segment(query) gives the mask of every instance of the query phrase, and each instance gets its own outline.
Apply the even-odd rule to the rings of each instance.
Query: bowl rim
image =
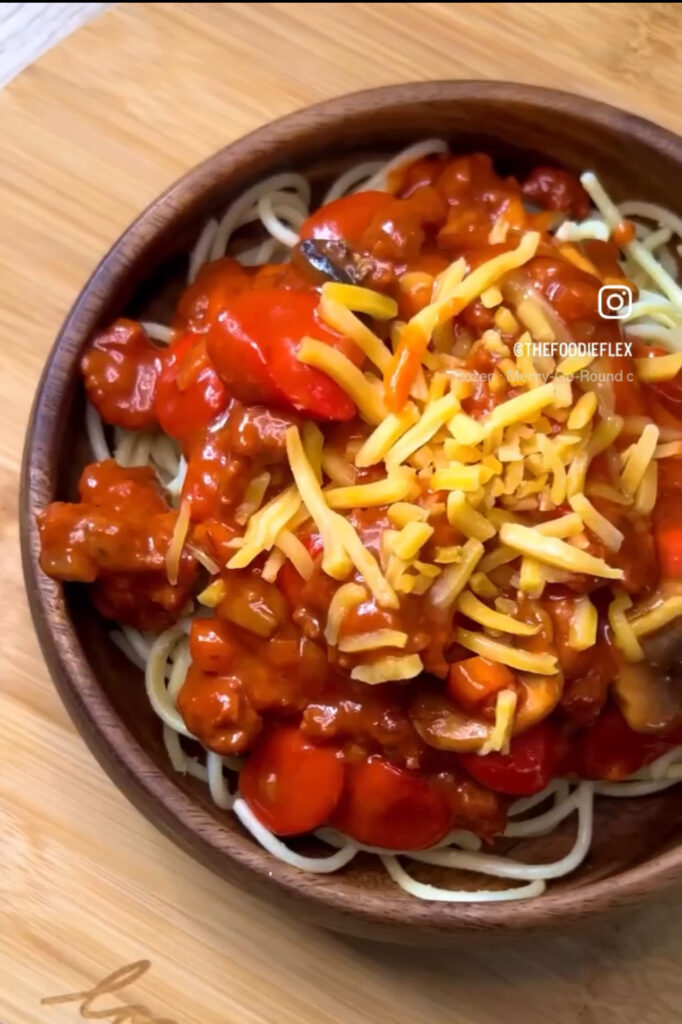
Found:
[[[568,891],[546,891],[541,898],[503,903],[440,903],[419,901],[392,909],[382,890],[378,899],[367,899],[362,891],[353,905],[323,884],[325,876],[310,876],[277,860],[250,837],[225,828],[157,767],[113,710],[82,650],[65,608],[61,586],[43,575],[38,564],[38,541],[34,515],[53,497],[58,441],[54,421],[55,409],[67,400],[76,356],[96,323],[105,297],[125,280],[130,266],[143,256],[149,240],[170,224],[219,178],[226,186],[255,148],[273,152],[286,140],[344,117],[394,108],[408,102],[492,100],[508,100],[556,115],[564,111],[585,116],[596,129],[607,126],[637,140],[657,155],[682,163],[682,138],[654,123],[604,103],[563,91],[503,81],[454,80],[398,84],[339,96],[293,112],[255,130],[217,151],[185,174],[158,197],[127,227],[93,271],[64,321],[43,370],[33,404],[23,455],[20,501],[22,563],[31,612],[42,651],[59,694],[81,735],[112,780],[149,820],[205,864],[233,882],[247,881],[263,895],[318,915],[338,929],[369,934],[378,929],[386,939],[395,925],[412,926],[421,937],[438,938],[462,929],[526,930],[629,903],[682,877],[682,843],[642,863]]]

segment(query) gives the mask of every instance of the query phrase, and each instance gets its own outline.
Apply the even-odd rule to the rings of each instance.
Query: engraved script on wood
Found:
[[[79,1012],[82,1020],[99,1020],[108,1021],[112,1024],[178,1024],[174,1019],[154,1017],[151,1011],[143,1004],[129,1004],[118,1006],[102,1006],[102,997],[118,992],[142,978],[151,966],[150,960],[140,960],[115,970],[92,988],[77,992],[45,997],[41,1001],[41,1005],[54,1006],[69,1003],[79,1003]]]

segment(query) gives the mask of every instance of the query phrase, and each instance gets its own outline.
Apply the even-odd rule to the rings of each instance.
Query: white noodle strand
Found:
[[[134,650],[137,657],[146,665],[150,656],[152,644],[146,639],[142,632],[129,626],[124,624],[120,628],[128,644]]]
[[[223,769],[224,765],[223,758],[219,755],[211,751],[207,751],[206,758],[206,764],[209,788],[213,800],[216,805],[222,809],[227,810],[232,808],[234,804],[234,798],[230,792],[227,785]]]
[[[336,178],[326,193],[322,201],[323,206],[345,195],[355,186],[362,182],[361,190],[366,190],[366,183],[384,167],[384,161],[378,160],[370,160],[353,166]]]
[[[453,830],[442,840],[431,849],[439,849],[451,846],[470,852],[478,852],[482,845],[481,840],[471,832],[464,830]],[[314,831],[317,838],[336,849],[343,848],[348,841],[347,836],[333,828],[324,827]],[[373,846],[356,842],[359,851],[377,855],[408,856],[412,855],[410,851]]]
[[[509,807],[509,817],[513,817],[524,813],[543,803],[556,793],[558,786],[560,780],[553,780],[545,789],[531,796],[518,799]]]
[[[112,630],[110,636],[113,642],[131,663],[144,672],[146,663],[145,658],[141,657],[121,630]]]
[[[448,143],[441,139],[427,139],[407,147],[383,165],[381,169],[363,184],[361,191],[376,190],[388,191],[389,175],[400,168],[425,157],[448,152]]]
[[[141,325],[150,339],[157,342],[165,345],[170,344],[173,338],[173,332],[171,328],[165,325],[159,323],[147,321],[142,321]]]
[[[542,835],[552,831],[561,821],[574,812],[577,806],[580,792],[576,789],[571,795],[555,804],[551,809],[532,818],[510,822],[505,829],[503,835],[510,838],[516,838]]]
[[[111,452],[106,440],[103,423],[95,407],[88,401],[86,405],[85,419],[86,423],[86,428],[89,444],[96,461],[104,461],[112,458]]]
[[[677,779],[669,780],[641,781],[608,783],[601,783],[595,786],[595,794],[619,798],[646,796],[661,792],[677,784]]]
[[[308,207],[310,200],[310,186],[306,178],[299,174],[286,172],[271,177],[250,187],[230,205],[220,222],[210,249],[209,259],[214,260],[224,255],[231,236],[243,217],[262,196],[274,191],[285,189],[294,191]]]
[[[420,862],[445,867],[458,868],[506,878],[521,880],[549,879],[561,877],[573,870],[582,862],[589,848],[592,834],[593,806],[593,783],[582,782],[577,786],[575,806],[578,811],[578,832],[573,848],[561,859],[552,863],[539,865],[523,864],[511,859],[489,854],[461,852],[449,850],[436,850],[413,852],[411,858]]]
[[[423,900],[443,902],[499,902],[532,898],[541,895],[546,887],[546,883],[539,879],[511,889],[501,890],[450,890],[419,882],[408,875],[394,856],[389,855],[380,857],[392,880],[411,895]]]
[[[258,200],[258,210],[262,223],[273,237],[282,244],[291,247],[297,244],[299,238],[298,233],[285,225],[279,217],[285,217],[290,223],[295,222],[297,215],[296,211],[289,207],[280,204],[276,213],[273,207],[272,196],[264,195]],[[299,225],[303,222],[301,218]]]
[[[219,227],[218,221],[212,218],[204,226],[199,236],[191,253],[190,257],[188,273],[188,283],[192,284],[195,279],[200,268],[207,260]]]
[[[181,735],[190,738],[194,738],[187,728],[173,701],[170,700],[164,681],[166,663],[173,649],[180,639],[185,635],[183,627],[178,625],[161,633],[152,645],[146,666],[145,675],[145,683],[148,697],[153,708],[162,721]]]
[[[629,200],[619,204],[619,210],[622,217],[642,217],[656,222],[662,226],[668,228],[682,238],[682,218],[671,211],[657,204],[635,200]]]
[[[234,800],[233,811],[247,830],[265,849],[279,859],[298,869],[315,873],[332,873],[347,865],[358,853],[358,846],[349,839],[345,846],[329,857],[319,858],[303,856],[292,851],[279,839],[260,823],[241,796]]]

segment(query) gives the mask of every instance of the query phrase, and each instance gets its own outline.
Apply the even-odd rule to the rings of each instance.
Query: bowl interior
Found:
[[[83,587],[68,587],[65,594],[37,570],[34,514],[51,499],[73,499],[79,471],[89,459],[83,424],[84,399],[77,372],[78,353],[91,331],[119,314],[167,322],[185,278],[188,250],[206,218],[217,213],[250,182],[281,169],[303,170],[314,184],[314,202],[334,175],[364,158],[391,154],[412,141],[434,136],[446,138],[456,152],[483,150],[492,155],[503,172],[521,174],[540,162],[556,162],[576,171],[594,168],[617,200],[627,196],[661,203],[678,212],[682,143],[658,128],[607,107],[541,90],[483,83],[432,83],[359,94],[293,115],[225,149],[170,190],[126,233],[95,273],[68,319],[41,383],[26,452],[24,504],[25,560],[30,597],[41,641],[57,684],[78,725],[100,760],[145,813],[225,876],[258,883],[288,901],[299,896],[322,924],[393,938],[439,937],[456,927],[532,926],[639,894],[672,876],[682,857],[679,797],[673,791],[640,800],[597,800],[594,840],[588,857],[578,871],[553,883],[540,901],[493,905],[421,904],[395,887],[374,857],[362,856],[336,876],[305,876],[268,857],[228,814],[216,809],[205,785],[173,773],[162,743],[160,723],[148,704],[141,675],[110,641],[108,627],[93,610]],[[518,858],[531,862],[558,859],[571,845],[576,823],[571,819],[549,837],[506,843]],[[430,868],[410,866],[415,877],[441,884],[479,888],[505,885]],[[314,849],[315,841],[301,840],[300,849]]]

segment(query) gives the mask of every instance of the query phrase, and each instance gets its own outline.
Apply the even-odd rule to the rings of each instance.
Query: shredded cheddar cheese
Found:
[[[392,629],[378,629],[372,632],[351,635],[341,638],[338,643],[339,651],[346,653],[357,653],[389,647],[404,648],[408,641],[408,635],[404,632]]]
[[[595,644],[597,639],[598,619],[597,610],[588,596],[582,596],[575,601],[573,617],[569,629],[568,646],[577,651],[587,650]]]
[[[653,511],[656,502],[658,487],[658,468],[655,462],[650,462],[645,471],[640,484],[635,493],[634,507],[638,513],[648,515]]]
[[[484,635],[461,628],[455,630],[455,638],[457,642],[467,649],[488,659],[508,666],[523,672],[541,675],[553,675],[557,670],[557,660],[555,656],[544,653],[535,653],[515,648]]]
[[[236,509],[234,518],[238,524],[244,526],[248,521],[252,514],[260,508],[271,479],[271,474],[266,471],[258,474],[252,478],[246,488],[243,501]]]
[[[393,320],[397,315],[399,309],[395,300],[383,294],[361,286],[351,284],[328,282],[322,285],[322,297],[332,300],[353,311],[363,313],[380,320]]]
[[[228,569],[244,568],[263,552],[272,548],[279,533],[288,526],[301,504],[301,498],[296,487],[289,487],[274,498],[250,518],[245,532],[243,544],[227,564]]]
[[[298,537],[292,531],[284,529],[277,536],[275,544],[291,562],[296,570],[303,579],[308,580],[312,575],[314,568],[314,562],[308,550]]]
[[[623,543],[624,537],[623,533],[619,530],[604,516],[598,511],[588,498],[581,494],[574,494],[568,500],[572,509],[579,515],[585,525],[597,536],[603,541],[606,547],[613,551],[618,551]]]
[[[494,318],[495,327],[504,334],[513,335],[517,333],[518,329],[518,324],[512,312],[507,307],[501,306],[496,311]]]
[[[636,632],[625,614],[632,606],[632,600],[625,591],[617,590],[609,606],[608,617],[615,643],[628,660],[632,662],[639,662],[645,657]]]
[[[427,314],[420,320],[420,324],[429,325],[429,316],[435,315],[435,323],[441,323],[456,315],[508,272],[521,266],[534,257],[541,237],[538,232],[526,232],[522,237],[516,249],[494,257],[474,270],[452,289],[451,293],[437,303],[437,307],[431,314],[426,313],[434,308],[429,306],[418,315]]]
[[[209,608],[214,608],[218,606],[225,597],[227,593],[227,585],[224,579],[218,579],[209,584],[197,597],[197,601],[202,605]]]
[[[484,439],[486,431],[481,423],[464,413],[457,413],[448,423],[448,428],[454,438],[458,443],[469,446],[478,444]]]
[[[609,579],[619,580],[623,578],[623,570],[610,567],[604,560],[579,550],[562,540],[540,534],[532,529],[518,524],[504,524],[500,530],[500,538],[503,544],[523,555],[529,556],[544,564],[570,572],[583,573]]]
[[[355,485],[356,475],[356,468],[338,454],[326,448],[322,451],[322,469],[333,483],[343,487]]]
[[[438,546],[435,548],[434,561],[440,564],[452,564],[460,561],[462,556],[462,547],[458,545],[451,545],[447,546]]]
[[[550,491],[550,500],[555,506],[562,504],[566,496],[567,476],[565,468],[555,445],[544,434],[538,434],[537,439],[538,448],[545,466],[552,477],[552,483]]]
[[[453,605],[463,590],[477,565],[481,559],[484,551],[483,544],[474,538],[469,538],[462,548],[460,562],[448,565],[430,589],[429,598],[431,603],[443,608],[448,608]]]
[[[488,607],[472,593],[465,591],[458,600],[458,608],[466,617],[490,630],[503,632],[518,636],[532,636],[538,632],[539,627],[528,624]]]
[[[396,527],[401,528],[410,522],[417,522],[426,520],[428,516],[428,510],[420,505],[399,501],[390,506],[387,513],[389,521]]]
[[[544,536],[565,539],[579,534],[583,532],[583,523],[580,517],[577,513],[573,512],[554,519],[548,520],[533,527]]]
[[[642,481],[647,468],[653,457],[658,443],[659,429],[655,424],[649,424],[644,429],[640,437],[630,450],[624,465],[621,477],[621,487],[626,494],[634,495]]]
[[[293,489],[299,502],[302,500],[320,532],[324,548],[322,565],[324,572],[336,579],[343,580],[349,575],[352,567],[351,560],[341,541],[335,526],[335,514],[329,508],[315,473],[307,457],[297,427],[289,427],[286,435],[287,453],[290,466],[296,487]]]
[[[392,551],[397,557],[407,561],[412,560],[434,533],[434,528],[427,523],[413,521],[406,524],[392,542]]]
[[[481,294],[481,302],[484,308],[490,309],[500,305],[503,299],[502,293],[497,286],[492,286]]]
[[[559,361],[560,326],[549,307],[531,293],[518,296],[505,275],[533,258],[541,238],[537,232],[525,232],[511,251],[502,253],[468,273],[463,258],[436,276],[419,271],[406,273],[399,281],[400,292],[423,306],[407,323],[399,322],[396,300],[366,287],[328,282],[322,287],[318,310],[320,320],[358,346],[386,383],[395,370],[394,355],[411,342],[421,366],[403,386],[408,399],[401,411],[388,413],[379,380],[332,347],[314,338],[301,338],[299,360],[328,374],[353,400],[371,433],[345,442],[325,438],[313,422],[287,431],[287,454],[294,483],[261,507],[280,471],[260,472],[249,484],[235,518],[246,528],[227,567],[242,568],[264,555],[263,578],[274,579],[287,558],[303,578],[310,578],[315,563],[295,531],[311,517],[322,539],[322,571],[341,583],[330,602],[324,638],[346,655],[407,646],[407,634],[389,628],[341,637],[343,619],[358,602],[371,598],[382,608],[397,608],[404,595],[425,596],[434,609],[456,609],[481,631],[459,629],[458,641],[477,653],[538,676],[558,671],[554,653],[523,651],[523,638],[535,635],[539,627],[518,619],[518,598],[539,599],[549,583],[568,583],[577,573],[619,582],[624,572],[590,553],[593,535],[614,553],[624,544],[624,535],[592,502],[601,498],[645,515],[654,510],[659,460],[682,455],[682,432],[664,431],[647,418],[616,416],[608,390],[573,379],[594,362],[594,355],[570,355]],[[618,589],[608,613],[616,644],[629,659],[642,652],[636,633],[670,614],[670,606],[626,615],[630,600]],[[488,414],[468,415],[460,404],[475,392],[464,361],[476,351],[495,359],[487,385],[496,402]],[[388,656],[354,667],[354,678],[369,683],[412,677],[423,670],[418,655]],[[597,640],[597,612],[589,597],[575,598],[568,643],[576,651],[588,651]],[[682,353],[633,360],[640,381],[668,381],[682,371]],[[510,736],[517,702],[513,692],[498,694],[495,725],[486,750],[504,750]],[[461,337],[451,319],[477,299],[493,313],[494,328]],[[347,512],[373,508],[386,509],[378,539],[379,559],[365,545],[363,518],[351,519]],[[591,477],[591,462],[604,452],[613,473],[609,483]],[[577,248],[568,245],[564,257],[596,274]],[[199,595],[209,600],[221,592],[222,579]],[[614,446],[626,425],[631,447]],[[555,348],[535,356],[537,343]],[[449,523],[452,539],[439,540]],[[510,228],[503,217],[493,231]],[[345,582],[354,572],[359,582]]]
[[[496,528],[485,516],[478,512],[470,505],[464,492],[460,490],[455,490],[448,495],[447,504],[447,513],[448,521],[466,536],[472,537],[484,543],[496,535]]]
[[[357,406],[361,416],[370,424],[380,424],[387,414],[378,380],[371,382],[342,352],[325,343],[310,337],[304,337],[301,342],[298,352],[298,361],[313,366],[327,374],[350,396]]]
[[[597,411],[597,397],[594,392],[589,391],[582,394],[573,407],[569,415],[567,422],[567,426],[569,430],[579,430],[586,427]]]
[[[519,588],[522,593],[533,599],[539,598],[542,594],[547,581],[545,573],[543,568],[537,560],[529,557],[524,557],[521,562],[521,568],[519,576]]]
[[[357,666],[351,670],[351,678],[370,685],[378,684],[390,681],[397,681],[410,679],[419,675],[423,670],[423,664],[418,654],[400,656],[387,656],[373,663]]]
[[[433,490],[459,490],[467,492],[475,492],[494,475],[493,470],[481,464],[473,465],[455,464],[445,469],[436,470],[431,479],[431,485]]]
[[[190,526],[190,503],[186,500],[182,500],[171,538],[165,557],[165,565],[167,577],[170,584],[174,586],[178,583],[181,557]]]
[[[682,617],[682,596],[675,595],[666,599],[650,610],[643,612],[636,612],[629,620],[634,634],[638,639],[662,628],[675,619]]]
[[[389,467],[400,465],[411,455],[428,442],[437,432],[443,426],[448,422],[459,408],[459,400],[452,394],[447,394],[427,406],[420,419],[402,435],[387,452],[384,458],[386,463]]]
[[[302,499],[321,533],[324,549],[322,566],[325,572],[337,579],[346,579],[353,564],[361,575],[377,601],[383,607],[398,607],[399,601],[395,592],[383,575],[373,555],[367,550],[350,522],[329,508],[313,471],[307,459],[297,427],[290,427],[286,433],[287,451],[290,467]]]
[[[480,598],[488,600],[494,599],[499,594],[499,590],[484,572],[474,572],[469,579],[469,586],[473,593]]]
[[[588,354],[586,355],[577,355],[569,356],[557,365],[557,373],[567,377],[571,377],[577,375],[583,370],[587,369],[594,361],[594,356]]]
[[[405,467],[396,467],[386,478],[370,483],[328,489],[323,492],[328,506],[333,509],[347,509],[376,507],[412,499],[418,496],[420,489],[416,481],[415,471]]]
[[[672,380],[682,369],[682,352],[668,355],[642,358],[635,358],[634,362],[639,380],[648,383]]]
[[[495,720],[492,731],[477,753],[481,756],[485,756],[490,753],[496,752],[507,753],[513,730],[515,713],[518,698],[516,692],[510,689],[503,689],[497,694],[495,708]]]
[[[378,463],[384,459],[393,446],[419,418],[419,413],[413,404],[409,403],[400,413],[392,413],[388,414],[361,446],[355,458],[355,465],[359,468],[367,468]]]
[[[488,416],[484,423],[488,432],[500,427],[506,427],[515,423],[526,422],[532,422],[546,406],[551,405],[556,399],[556,390],[554,381],[539,387],[532,391],[518,395],[497,406]]]
[[[500,544],[487,553],[482,559],[480,565],[480,571],[487,574],[513,561],[519,557],[519,553],[511,548],[504,544]]]
[[[330,285],[325,284],[322,289],[322,294],[318,309],[320,317],[324,323],[353,341],[376,367],[383,374],[391,364],[391,354],[389,349],[373,331],[369,328],[344,304],[335,299],[329,291]]]
[[[555,339],[555,334],[538,302],[529,295],[521,300],[516,307],[516,316],[528,330],[536,341],[543,343],[552,343]]]
[[[341,585],[334,594],[330,602],[327,615],[327,622],[324,635],[327,643],[331,646],[337,646],[341,626],[347,614],[366,600],[368,595],[366,589],[358,583],[349,582]]]
[[[275,583],[280,570],[286,561],[286,557],[282,551],[277,548],[273,548],[267,558],[262,570],[262,577],[266,582]]]
[[[596,481],[588,481],[585,486],[585,493],[590,497],[602,498],[618,505],[627,506],[633,504],[633,497],[630,495],[625,495],[621,492],[611,485],[598,480]],[[650,465],[649,469],[653,468]]]

